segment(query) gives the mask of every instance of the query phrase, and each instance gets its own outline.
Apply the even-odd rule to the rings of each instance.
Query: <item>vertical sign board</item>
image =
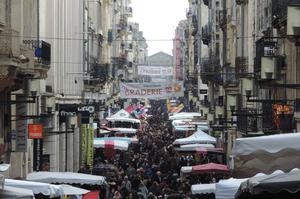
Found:
[[[16,122],[16,151],[19,152],[27,152],[27,127],[28,121],[24,119],[18,119]],[[17,103],[16,106],[16,115],[27,115],[27,104],[25,103]],[[26,101],[27,99],[23,96],[17,95],[16,98],[17,101]]]
[[[86,160],[88,166],[92,167],[93,165],[93,146],[94,134],[94,130],[93,126],[91,126],[88,128],[87,139],[87,153],[86,157],[87,161]]]
[[[41,139],[34,139],[33,142],[33,149],[34,147],[33,156],[33,169],[34,171],[38,171],[42,170],[43,160],[43,140]]]
[[[33,150],[34,148],[33,155],[33,170],[35,171],[39,171],[42,169],[43,159],[43,142],[42,137],[43,129],[43,125],[39,124],[28,124],[28,135],[29,139],[34,139],[33,143],[34,145]]]
[[[87,145],[87,133],[88,135],[87,130],[88,132],[87,124],[81,124],[80,132],[81,138],[81,152],[80,150],[81,154],[80,155],[81,165],[83,165],[86,163],[86,159],[87,149],[86,151]]]

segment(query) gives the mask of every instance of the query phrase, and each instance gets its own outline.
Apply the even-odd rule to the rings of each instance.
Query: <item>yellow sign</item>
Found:
[[[93,155],[94,155],[93,151],[93,147],[94,133],[94,129],[91,125],[91,127],[89,127],[88,131],[87,142],[86,159],[87,165],[91,166],[89,167],[93,166]]]
[[[86,163],[87,145],[87,124],[82,124],[80,129],[81,141],[81,149],[80,154],[81,152],[80,156],[81,154],[80,158],[81,157],[80,159],[81,161],[81,165],[84,165]]]
[[[170,99],[169,98],[166,99],[167,110],[169,113],[171,108]]]

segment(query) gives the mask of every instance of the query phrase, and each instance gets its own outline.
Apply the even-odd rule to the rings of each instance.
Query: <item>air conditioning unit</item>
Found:
[[[261,79],[266,80],[276,79],[276,65],[277,57],[262,57],[261,60]]]
[[[293,6],[288,6],[287,23],[287,35],[290,36],[300,36],[300,22],[299,18],[300,14],[300,5],[291,5]]]

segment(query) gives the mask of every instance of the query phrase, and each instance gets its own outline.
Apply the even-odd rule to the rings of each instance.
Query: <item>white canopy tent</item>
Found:
[[[27,174],[27,180],[31,181],[48,183],[69,184],[73,184],[100,185],[106,185],[106,181],[105,178],[106,177],[87,174],[68,172],[36,172],[32,173]]]
[[[46,183],[34,182],[21,180],[5,179],[5,186],[20,188],[30,190],[35,194],[40,194],[40,193],[51,198],[58,197],[60,197],[64,195],[63,189],[58,185],[54,185]]]
[[[34,194],[31,190],[27,189],[20,188],[8,186],[4,186],[6,187],[4,189],[0,189],[0,198],[3,199],[35,199]]]
[[[175,114],[169,117],[170,120],[174,120],[189,119],[193,119],[195,117],[201,117],[202,115],[201,113],[193,112],[182,112]]]
[[[193,185],[191,186],[191,190],[192,194],[196,195],[197,194],[208,194],[215,193],[216,189],[216,184],[214,183],[210,184],[199,184]]]
[[[126,110],[122,109],[120,110],[114,114],[109,117],[111,118],[130,118],[131,116],[130,115]]]
[[[99,138],[95,138],[95,140],[99,140],[110,141],[124,141],[128,142],[128,144],[134,143],[134,144],[138,143],[138,139],[135,137],[130,137],[132,138],[126,137],[103,137]]]
[[[216,144],[216,138],[213,137],[207,134],[201,130],[197,130],[195,133],[190,136],[185,138],[177,139],[173,142],[174,145],[178,145],[195,144]]]
[[[124,140],[102,140],[94,139],[94,147],[97,148],[103,148],[110,147],[117,150],[127,151],[128,149],[128,145],[129,147],[128,141]]]
[[[212,144],[189,144],[185,145],[180,145],[180,147],[174,148],[178,151],[196,151],[202,148],[208,149],[209,148],[214,148],[216,147]]]
[[[140,125],[141,121],[140,120],[132,118],[120,117],[115,117],[111,118],[113,117],[109,117],[107,118],[106,119],[106,120],[111,121],[119,121],[124,122],[139,123]]]
[[[237,179],[232,178],[225,180],[221,180],[217,183],[216,184],[216,191],[215,193],[216,199],[234,199],[237,192],[242,182],[246,181],[248,179]]]
[[[250,177],[260,172],[264,173],[269,174],[276,170],[283,170],[284,172],[288,172],[294,168],[300,168],[300,155],[299,157],[300,149],[299,141],[300,139],[300,133],[291,133],[289,134],[283,134],[267,136],[256,137],[250,138],[241,138],[236,140],[234,144],[233,151],[233,166],[234,174],[239,176],[246,177]]]
[[[173,120],[172,122],[172,125],[175,127],[185,126],[189,126],[194,127],[195,125],[202,126],[208,126],[207,122],[195,122],[191,119],[181,119],[177,120]]]
[[[138,129],[130,128],[112,128],[112,130],[118,132],[116,133],[129,134],[136,134],[137,130]]]
[[[85,189],[79,188],[69,185],[64,184],[59,186],[63,187],[62,188],[65,195],[83,195],[89,193],[90,191]]]
[[[2,172],[6,171],[10,168],[10,164],[0,164],[0,172]]]

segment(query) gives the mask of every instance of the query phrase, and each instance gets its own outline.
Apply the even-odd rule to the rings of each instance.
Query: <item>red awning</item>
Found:
[[[94,191],[90,192],[84,195],[83,198],[84,199],[99,199],[99,195],[100,191]]]
[[[214,173],[212,172],[217,173],[228,173],[229,171],[228,166],[226,165],[211,163],[207,164],[204,164],[200,165],[192,166],[192,173]]]

